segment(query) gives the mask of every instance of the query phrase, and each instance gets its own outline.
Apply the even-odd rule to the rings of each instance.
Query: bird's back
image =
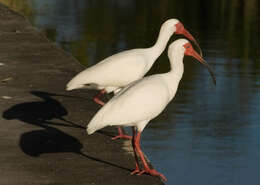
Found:
[[[111,56],[98,63],[97,64],[86,69],[73,78],[69,83],[73,87],[73,83],[90,84],[97,84],[98,86],[107,87],[107,86],[114,87],[123,87],[136,80],[142,78],[149,69],[147,67],[147,60],[144,54],[144,49],[135,49],[131,50],[125,51]]]
[[[162,111],[172,98],[166,83],[164,82],[164,78],[160,75],[152,75],[154,76],[147,77],[133,83],[123,89],[119,94],[114,97],[104,106],[100,109],[90,122],[88,126],[88,133],[93,133],[93,132],[106,126],[117,125],[133,125],[139,122],[152,119],[162,112]]]

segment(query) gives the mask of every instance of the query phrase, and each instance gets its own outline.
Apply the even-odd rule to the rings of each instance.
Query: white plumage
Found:
[[[142,131],[146,124],[152,119],[162,112],[166,106],[174,96],[177,90],[179,82],[182,76],[183,72],[183,66],[182,59],[184,55],[185,49],[181,46],[189,41],[182,39],[174,42],[169,48],[168,53],[171,63],[172,69],[175,69],[167,73],[154,75],[146,77],[140,80],[134,82],[130,84],[126,87],[120,92],[116,95],[105,105],[100,109],[90,122],[87,129],[87,133],[91,134],[97,130],[102,128],[106,126],[118,125],[129,126],[136,126],[138,129],[138,131]]]
[[[201,56],[194,51],[191,44],[186,39],[180,39],[170,44],[168,51],[168,55],[171,65],[171,70],[167,73],[149,76],[131,83],[123,89],[117,94],[106,104],[99,110],[87,126],[87,130],[88,134],[91,134],[98,130],[107,126],[111,126],[115,125],[120,126],[133,126],[133,133],[132,142],[135,159],[135,170],[130,174],[138,174],[147,173],[154,176],[158,176],[165,180],[167,180],[164,175],[149,167],[143,154],[140,147],[140,141],[141,133],[150,120],[154,118],[160,114],[175,95],[184,71],[183,59],[184,55],[191,55],[197,59],[208,68],[215,83],[215,78],[210,68],[207,64],[201,57]],[[143,164],[143,170],[141,170],[141,166],[139,163],[138,156],[140,157]],[[135,135],[136,129],[137,128],[138,133]]]
[[[121,125],[128,126],[136,126],[140,132],[145,126],[148,122],[159,114],[165,107],[172,98],[175,93],[176,92],[172,92],[168,89],[166,77],[162,75],[152,75],[154,76],[147,77],[131,84],[125,88],[114,97],[103,107],[98,112],[91,121],[88,126],[88,133],[91,134],[97,130],[102,128],[106,126]],[[158,97],[161,101],[156,101]]]
[[[114,92],[114,94],[118,93],[120,90],[132,82],[141,79],[149,70],[152,66],[155,61],[161,54],[164,50],[170,38],[173,34],[182,34],[191,40],[193,40],[200,50],[200,48],[196,41],[191,34],[187,31],[179,20],[175,19],[168,19],[161,27],[160,32],[158,38],[156,42],[153,46],[149,48],[135,49],[125,51],[115,54],[88,68],[81,72],[69,81],[67,85],[67,90],[79,89],[84,88],[101,90],[99,94],[94,97],[94,101],[100,105],[104,105],[104,102],[99,99],[102,94],[107,93]],[[131,138],[124,134],[122,129],[119,126],[118,129],[119,135],[111,139],[124,138]]]
[[[168,19],[161,27],[160,32],[157,41],[154,46],[148,48],[127,50],[111,56],[103,60],[95,65],[88,68],[81,72],[72,79],[70,81],[67,85],[67,90],[79,89],[81,88],[100,89],[98,90],[105,89],[106,93],[113,92],[118,92],[122,88],[132,82],[142,78],[149,70],[155,61],[160,55],[164,50],[170,37],[175,33],[178,34],[182,34],[188,38],[192,40],[197,44],[196,40],[192,37],[190,33],[186,30],[184,28],[180,21],[176,19]]]

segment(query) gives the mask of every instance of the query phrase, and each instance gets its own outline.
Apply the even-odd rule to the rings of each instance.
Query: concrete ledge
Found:
[[[0,102],[0,111],[2,115],[0,119],[0,175],[1,173],[0,184],[11,185],[18,185],[71,184],[128,185],[154,185],[163,184],[159,178],[146,175],[138,176],[131,176],[130,172],[134,167],[134,159],[131,153],[123,150],[123,141],[112,141],[110,138],[115,130],[111,128],[105,129],[91,136],[87,136],[84,127],[99,108],[91,99],[96,91],[76,91],[71,93],[65,92],[65,85],[69,79],[83,68],[73,57],[57,47],[38,31],[22,16],[12,11],[0,4]]]

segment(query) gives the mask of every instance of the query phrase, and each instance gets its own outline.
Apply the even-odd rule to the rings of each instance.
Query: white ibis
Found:
[[[141,133],[150,120],[159,115],[173,98],[176,92],[184,71],[183,59],[184,55],[189,55],[195,57],[196,59],[207,67],[215,83],[216,83],[215,77],[209,66],[195,50],[193,49],[191,44],[185,39],[180,39],[170,44],[168,51],[168,55],[171,65],[171,69],[168,73],[152,75],[132,83],[123,89],[99,110],[87,126],[87,131],[89,135],[100,129],[107,126],[133,126],[133,132],[132,143],[135,155],[135,163],[136,167],[132,174],[138,174],[147,173],[154,176],[158,176],[165,180],[166,180],[165,176],[154,169],[150,169],[145,159],[140,147],[140,141]],[[144,169],[141,168],[138,162],[138,154],[141,159]],[[135,133],[137,129],[137,134]]]
[[[115,54],[88,68],[81,72],[72,79],[71,79],[67,85],[67,90],[79,89],[84,88],[101,90],[99,94],[94,97],[94,101],[101,105],[105,104],[99,98],[102,94],[107,93],[114,92],[115,95],[118,92],[124,87],[130,83],[137,80],[142,78],[149,70],[155,61],[161,54],[164,50],[166,46],[168,41],[173,34],[181,34],[191,40],[196,44],[199,49],[201,54],[201,50],[198,44],[192,35],[187,31],[179,20],[175,19],[170,19],[162,24],[160,31],[159,36],[156,42],[153,47],[147,48],[137,49],[133,49],[125,51]],[[120,138],[129,138],[129,136],[123,134],[123,131],[119,128],[119,135],[113,138],[115,139]]]

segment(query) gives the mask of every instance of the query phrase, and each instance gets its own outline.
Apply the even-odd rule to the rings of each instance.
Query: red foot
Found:
[[[118,126],[117,129],[118,127],[118,135],[112,138],[112,140],[121,139],[132,139],[132,136],[126,135],[123,128],[122,128]]]
[[[157,176],[161,178],[162,180],[167,181],[166,177],[162,174],[158,172],[154,169],[146,169],[137,174],[138,175],[140,175],[144,173],[150,174],[152,176]]]
[[[132,139],[132,136],[131,136],[124,134],[120,134],[112,138],[112,140],[121,139]]]
[[[141,171],[136,175],[141,175],[147,171],[143,170]]]
[[[159,176],[162,180],[167,181],[166,177],[162,174],[158,172],[154,169],[145,170],[135,169],[132,173],[131,171],[131,175],[137,174],[138,175],[142,175],[144,173],[150,174],[152,176]]]
[[[137,168],[135,170],[131,172],[131,175],[138,174],[141,172],[141,170],[139,169],[139,167]],[[143,171],[143,170],[142,171]]]

